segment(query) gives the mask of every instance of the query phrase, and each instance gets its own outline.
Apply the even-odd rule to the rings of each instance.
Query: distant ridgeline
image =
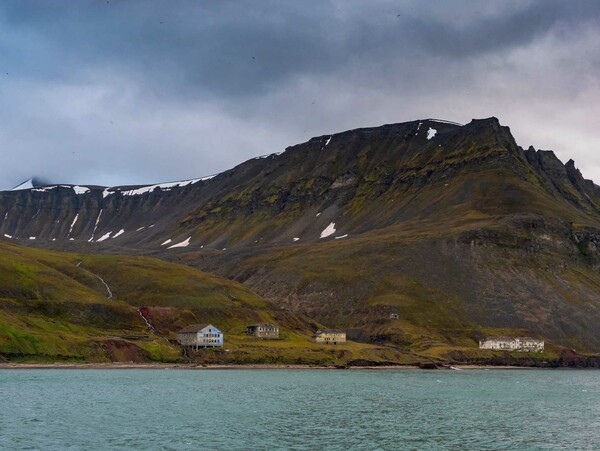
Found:
[[[353,340],[423,350],[429,358],[440,359],[490,351],[478,349],[480,339],[490,336],[530,336],[545,341],[545,354],[567,347],[582,352],[600,351],[600,187],[583,177],[572,160],[564,164],[551,151],[519,148],[509,130],[492,117],[463,124],[431,119],[359,129],[316,137],[278,153],[252,159],[215,176],[157,185],[112,187],[26,184],[0,193],[0,235],[11,243],[91,254],[147,255],[184,263],[240,282],[266,299],[278,311],[303,316],[315,322],[312,332],[323,326],[346,330]]]

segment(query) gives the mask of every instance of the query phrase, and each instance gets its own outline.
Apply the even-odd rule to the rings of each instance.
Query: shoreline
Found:
[[[245,365],[233,364],[198,364],[154,363],[123,363],[119,362],[103,363],[40,363],[2,362],[0,366],[0,370],[5,369],[106,369],[114,370],[129,369],[210,370],[325,370],[376,370],[380,371],[399,370],[411,370],[434,371],[433,369],[422,369],[415,365],[362,366],[341,367],[337,366],[266,364],[249,364]],[[518,369],[525,370],[548,369],[557,369],[553,368],[518,366],[472,365],[452,365],[435,368],[437,370],[455,371],[466,370],[513,370]]]

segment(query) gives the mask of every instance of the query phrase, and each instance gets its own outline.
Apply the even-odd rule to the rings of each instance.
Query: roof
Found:
[[[198,332],[211,325],[210,323],[203,323],[201,324],[194,324],[186,327],[180,330],[178,333],[194,333]]]
[[[543,341],[536,338],[530,337],[519,337],[499,336],[491,336],[483,339],[483,341],[494,340],[509,340],[507,341],[518,340],[541,341]]]
[[[278,326],[270,323],[258,323],[249,325],[245,326],[247,327],[263,327],[274,328],[278,328]]]
[[[345,333],[345,331],[344,330],[334,329],[324,329],[316,331],[316,334],[328,333],[337,334]]]
[[[515,340],[515,337],[503,336],[492,336],[488,337],[486,337],[482,340],[484,341],[493,340],[499,340],[510,341]]]

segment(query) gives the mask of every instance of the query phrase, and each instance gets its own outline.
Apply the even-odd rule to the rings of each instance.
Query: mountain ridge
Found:
[[[539,172],[549,170],[543,181],[573,201],[597,211],[597,204],[593,207],[588,206],[583,198],[590,195],[600,199],[600,189],[593,182],[585,180],[571,162],[564,165],[554,156],[530,149],[524,151],[516,145],[508,129],[501,127],[496,117],[482,120],[475,120],[464,126],[425,120],[358,129],[313,138],[302,144],[288,147],[284,153],[255,158],[214,176],[191,180],[150,185],[133,185],[109,188],[81,185],[57,185],[36,187],[29,193],[17,193],[14,204],[34,203],[47,192],[56,191],[62,201],[70,188],[76,196],[68,196],[70,213],[68,218],[54,217],[50,220],[63,222],[63,227],[47,227],[49,217],[44,222],[46,229],[30,226],[19,234],[19,224],[10,225],[8,199],[4,199],[0,214],[4,213],[5,219],[0,227],[0,232],[15,237],[51,240],[68,239],[94,241],[108,233],[117,234],[122,228],[126,234],[143,227],[149,227],[154,219],[161,220],[161,213],[149,218],[147,223],[138,222],[125,228],[107,221],[111,208],[122,216],[130,203],[133,208],[145,203],[150,205],[149,210],[161,210],[160,197],[169,198],[169,210],[177,210],[175,203],[191,205],[181,209],[181,218],[175,229],[179,237],[164,236],[164,241],[157,243],[162,237],[155,237],[155,246],[168,239],[183,241],[187,238],[182,230],[223,215],[223,210],[254,210],[265,207],[257,203],[266,190],[270,190],[265,197],[273,201],[272,210],[285,209],[286,202],[290,205],[299,202],[312,203],[327,192],[330,196],[336,191],[350,195],[357,186],[357,175],[365,182],[359,188],[367,191],[369,182],[375,190],[386,191],[393,177],[407,183],[432,183],[437,178],[447,179],[456,168],[467,163],[485,164],[486,159],[514,157]],[[331,160],[318,155],[330,150],[339,140],[351,146],[371,138],[372,134],[379,134],[382,141],[399,140],[411,141],[405,147],[404,161],[397,172],[389,171],[394,155],[387,154],[378,167],[369,169],[354,161],[347,164],[343,172],[330,177],[337,169]],[[450,149],[435,150],[435,146],[441,147],[445,141],[445,134],[451,134],[459,130],[465,137],[455,147],[464,146],[474,135],[483,132],[484,138],[488,140],[487,148],[458,156]],[[290,185],[290,160],[305,159],[307,153],[321,164],[321,168],[303,162],[293,176],[301,179],[303,173],[310,173],[314,176],[304,181],[312,186]],[[247,199],[241,194],[236,200],[230,193],[232,186],[256,182],[261,185]],[[64,224],[81,213],[88,217],[78,216],[78,221],[85,221],[86,226],[75,223],[72,228]],[[358,192],[352,204],[356,207],[370,193]],[[441,130],[429,140],[425,135],[426,129],[437,126]],[[429,147],[430,161],[422,161],[423,147]],[[335,155],[336,165],[345,158],[338,151]],[[198,201],[202,204],[195,212],[192,205]],[[565,188],[563,175],[572,186]],[[33,211],[28,222],[35,219],[37,211]],[[425,124],[419,139],[419,124]],[[496,154],[490,149],[496,145]],[[6,191],[0,197],[7,197]],[[99,217],[101,210],[105,217]]]

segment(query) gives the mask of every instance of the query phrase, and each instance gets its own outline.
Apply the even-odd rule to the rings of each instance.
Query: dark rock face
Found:
[[[161,244],[168,239],[174,244],[192,236],[191,244],[217,248],[251,244],[255,241],[286,244],[299,234],[302,241],[318,241],[322,230],[332,221],[339,226],[335,229],[354,235],[406,221],[443,215],[455,206],[470,203],[469,208],[485,211],[499,207],[507,213],[531,210],[524,202],[522,190],[512,191],[481,185],[484,180],[476,181],[469,173],[494,171],[540,184],[553,196],[573,207],[565,216],[597,215],[600,203],[599,187],[583,178],[572,162],[563,165],[552,152],[519,149],[506,126],[502,127],[495,117],[461,126],[433,121],[419,121],[351,131],[314,138],[303,144],[289,147],[284,154],[250,160],[211,179],[193,183],[147,189],[136,187],[73,187],[65,185],[0,193],[0,233],[30,244],[87,249],[133,248],[153,252],[162,252]],[[491,194],[498,194],[497,205],[485,205]],[[428,199],[418,199],[423,190],[432,191]],[[435,135],[428,140],[428,130],[436,129]],[[546,214],[538,208],[533,212]]]
[[[517,357],[511,356],[508,352],[491,357],[470,358],[460,351],[452,351],[446,356],[453,364],[487,365],[502,366],[532,367],[547,368],[600,368],[600,356],[587,356],[579,354],[574,350],[570,349],[562,349],[558,358],[541,359],[525,355]]]
[[[419,328],[470,329],[459,340],[471,340],[481,327],[520,328],[567,345],[600,350],[596,324],[600,323],[600,187],[582,177],[572,161],[562,164],[552,151],[522,150],[515,142],[509,129],[492,117],[463,125],[427,120],[353,130],[314,138],[289,148],[284,153],[250,160],[207,180],[148,188],[134,186],[113,188],[57,186],[0,193],[0,234],[24,244],[87,252],[141,253],[173,259],[241,281],[282,308],[314,317],[331,325],[362,329],[365,337],[402,337],[403,344],[414,337],[381,321],[383,313],[397,310]]]
[[[589,368],[600,368],[600,356],[585,356],[578,354],[575,350],[569,349],[563,349],[560,354],[560,357],[558,362],[559,366],[564,367]]]

